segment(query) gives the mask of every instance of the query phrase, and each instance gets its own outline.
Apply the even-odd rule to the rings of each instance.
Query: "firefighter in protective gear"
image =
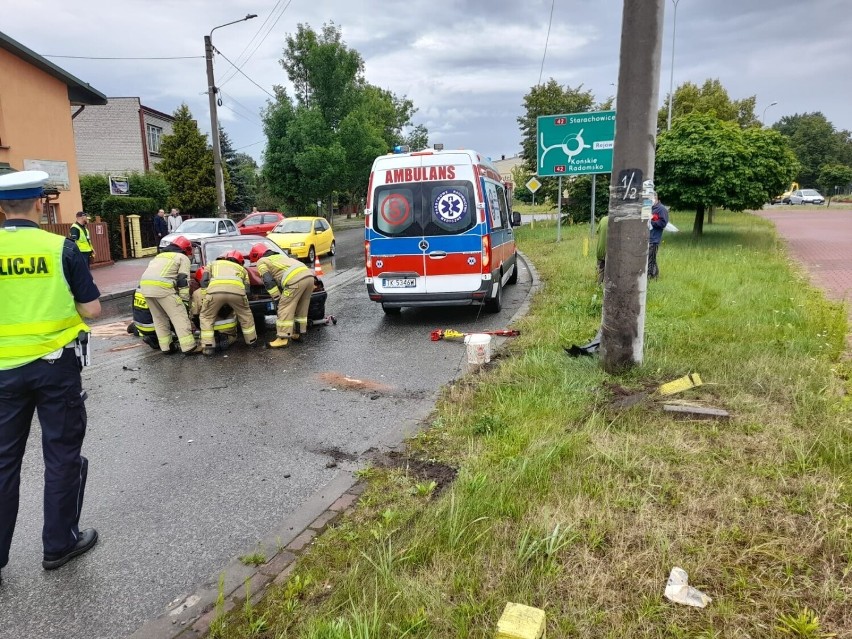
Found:
[[[189,285],[191,244],[185,237],[179,236],[150,262],[140,281],[140,289],[148,304],[153,320],[160,350],[165,353],[171,352],[172,326],[176,334],[180,350],[185,354],[193,354],[202,350],[197,346],[188,315],[188,307],[190,300]]]
[[[282,348],[287,346],[290,340],[298,341],[307,332],[309,307],[314,285],[314,277],[311,271],[301,262],[286,255],[278,253],[259,243],[253,246],[250,252],[250,260],[256,264],[258,271],[268,292],[278,303],[276,326],[276,339],[268,344],[272,348]]]
[[[215,351],[225,351],[237,341],[237,319],[231,308],[225,304],[220,310],[214,323]],[[196,271],[194,278],[198,285],[191,295],[190,317],[200,326],[200,314],[203,302],[206,297],[206,290],[200,287],[204,271],[202,267]]]
[[[201,341],[204,355],[212,355],[215,351],[215,332],[214,325],[221,308],[226,305],[232,309],[238,319],[246,344],[254,347],[257,343],[257,335],[253,317],[248,300],[250,285],[248,273],[243,265],[244,261],[243,255],[238,251],[232,250],[210,263],[203,274],[201,286],[204,291],[200,314]]]
[[[156,334],[155,324],[146,299],[142,293],[140,288],[137,287],[133,299],[132,308],[133,320],[127,329],[128,333],[138,336],[148,345],[155,350],[159,350],[159,346]],[[174,341],[170,346],[175,346]]]

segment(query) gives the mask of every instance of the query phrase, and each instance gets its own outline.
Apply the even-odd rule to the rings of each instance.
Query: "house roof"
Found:
[[[103,105],[107,103],[107,97],[87,83],[77,78],[30,49],[0,31],[0,48],[4,49],[23,60],[66,84],[68,91],[69,102],[73,105]]]

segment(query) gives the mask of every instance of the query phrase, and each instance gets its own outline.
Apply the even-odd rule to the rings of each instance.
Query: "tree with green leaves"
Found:
[[[775,131],[754,127],[744,130],[733,121],[723,121],[710,114],[691,113],[675,120],[671,130],[660,135],[657,146],[655,172],[656,187],[663,202],[674,208],[696,210],[692,233],[700,236],[703,232],[704,216],[708,207],[716,206],[738,211],[760,207],[789,183],[797,169],[796,159],[783,138]]]
[[[732,100],[727,91],[718,79],[707,79],[701,87],[691,82],[687,82],[677,87],[674,93],[674,99],[672,111],[672,122],[678,118],[691,113],[702,113],[714,115],[718,120],[735,122],[742,128],[760,125],[755,115],[756,95],[740,100]],[[664,104],[658,113],[658,132],[667,130],[668,103],[668,95]]]
[[[819,188],[824,195],[828,197],[829,205],[832,196],[837,192],[847,190],[852,184],[852,167],[841,164],[826,164],[821,167],[818,179]]]
[[[522,153],[527,170],[532,174],[537,174],[537,118],[540,116],[593,111],[596,102],[591,91],[584,91],[581,84],[574,88],[568,85],[564,87],[551,77],[547,83],[533,86],[524,97],[524,114],[516,118],[522,133]],[[541,178],[542,186],[536,194],[536,201],[543,202],[546,197],[556,201],[558,178]]]
[[[247,212],[255,205],[257,179],[256,175],[257,165],[253,158],[246,154],[234,151],[229,135],[220,124],[219,128],[221,156],[224,166],[227,170],[228,179],[226,183],[226,209],[230,212]]]
[[[783,116],[773,127],[787,138],[802,168],[796,178],[802,187],[814,188],[818,186],[821,167],[826,164],[837,164],[852,165],[852,139],[848,130],[837,131],[832,123],[820,112]]]
[[[363,78],[364,66],[360,54],[345,44],[339,27],[329,22],[319,34],[301,23],[295,35],[288,36],[281,63],[295,87],[295,98],[291,98],[283,88],[276,86],[276,100],[268,106],[264,115],[264,128],[268,141],[263,171],[264,184],[270,195],[293,207],[309,210],[316,201],[335,193],[342,193],[341,201],[355,202],[365,194],[372,160],[405,140],[403,132],[407,130],[412,143],[428,142],[428,132],[424,126],[413,127],[411,119],[415,111],[412,101],[367,83]]]
[[[161,174],[169,184],[170,191],[168,206],[178,208],[186,214],[197,216],[210,216],[216,211],[216,193],[212,151],[208,144],[206,136],[202,134],[187,105],[183,103],[174,113],[173,133],[162,137],[160,149],[161,160],[157,165],[157,172]]]

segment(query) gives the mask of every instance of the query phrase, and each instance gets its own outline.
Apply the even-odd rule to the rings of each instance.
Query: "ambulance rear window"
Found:
[[[397,237],[449,235],[462,233],[472,228],[476,222],[476,207],[473,186],[469,181],[430,181],[430,182],[387,185],[377,188],[373,213],[374,229],[383,235]]]

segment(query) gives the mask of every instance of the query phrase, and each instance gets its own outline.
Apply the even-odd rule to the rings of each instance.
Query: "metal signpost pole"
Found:
[[[603,368],[610,374],[641,364],[643,358],[649,224],[653,199],[653,175],[655,151],[656,109],[659,87],[662,28],[664,16],[664,0],[647,0],[647,2],[624,2],[621,41],[618,96],[630,96],[620,101],[616,125],[618,132],[615,142],[609,202],[609,217],[604,284],[604,303],[601,336],[601,356]]]
[[[591,206],[590,229],[590,236],[594,236],[595,231],[595,227],[596,197],[596,173],[591,176],[592,180],[591,187]]]
[[[562,176],[559,176],[558,185],[558,196],[557,219],[557,237],[556,239],[557,243],[561,242],[561,238],[562,202]]]

